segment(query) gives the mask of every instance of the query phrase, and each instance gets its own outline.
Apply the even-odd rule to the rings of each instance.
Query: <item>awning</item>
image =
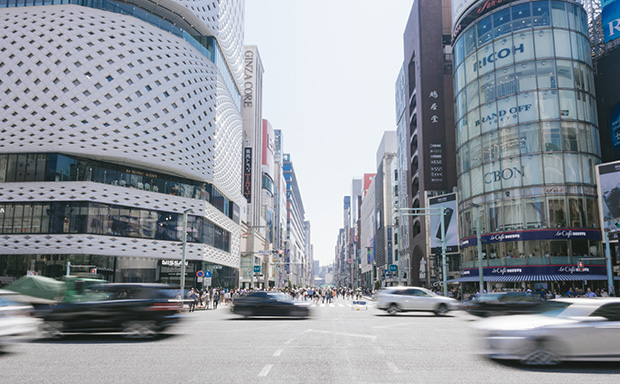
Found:
[[[484,276],[484,281],[491,282],[510,282],[533,281],[607,281],[607,275],[587,275],[565,274],[552,274],[550,275],[518,275],[488,276]],[[467,276],[456,279],[448,280],[447,283],[468,282],[479,282],[479,276]],[[614,280],[620,280],[620,277],[614,275]]]

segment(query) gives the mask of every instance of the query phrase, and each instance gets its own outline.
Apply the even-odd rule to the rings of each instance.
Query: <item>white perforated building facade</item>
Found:
[[[161,1],[156,4],[149,1],[114,2],[105,0],[49,0],[50,5],[8,7],[9,0],[0,0],[0,217],[0,285],[29,271],[55,277],[68,263],[95,267],[100,275],[113,281],[179,281],[174,261],[181,258],[181,220],[183,211],[190,209],[187,253],[190,274],[204,268],[213,270],[214,284],[235,286],[239,259],[239,206],[244,202],[241,193],[242,121],[240,111],[239,84],[242,78],[243,0]]]

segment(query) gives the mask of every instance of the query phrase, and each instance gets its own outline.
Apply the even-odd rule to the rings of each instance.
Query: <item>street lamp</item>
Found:
[[[483,212],[480,205],[472,202],[471,206],[477,208],[476,225],[477,246],[478,258],[479,283],[480,294],[484,293],[484,281],[482,261],[481,233],[480,224],[480,218]]]
[[[180,293],[180,298],[182,299],[184,298],[185,276],[186,270],[185,265],[186,253],[187,233],[187,229],[188,213],[192,212],[192,209],[187,209],[183,212],[182,243],[182,247],[181,270]]]

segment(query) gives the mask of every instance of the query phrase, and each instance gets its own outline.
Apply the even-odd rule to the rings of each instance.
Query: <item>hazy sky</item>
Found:
[[[257,45],[265,69],[263,88],[263,118],[269,120],[275,129],[282,129],[284,153],[290,153],[300,188],[307,220],[311,221],[314,258],[324,265],[333,263],[339,227],[343,227],[343,200],[345,195],[350,195],[352,178],[361,178],[364,173],[376,173],[376,152],[384,131],[396,129],[395,106],[395,83],[404,58],[402,37],[413,0],[246,0],[245,19],[245,45]]]

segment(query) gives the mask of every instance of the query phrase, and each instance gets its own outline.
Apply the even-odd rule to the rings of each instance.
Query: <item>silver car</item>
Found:
[[[557,364],[562,361],[575,360],[620,361],[620,298],[577,298],[554,300],[558,308],[545,313],[532,315],[502,316],[479,321],[475,326],[483,332],[487,348],[486,355],[491,358],[517,360],[526,365],[548,365]]]
[[[33,309],[31,305],[17,302],[16,299],[20,297],[11,291],[0,290],[0,347],[5,344],[20,341],[28,341],[38,336],[38,331],[40,320],[33,317],[32,312]]]
[[[429,290],[419,287],[400,287],[390,287],[382,289],[376,294],[375,299],[377,303],[377,308],[387,311],[390,315],[394,315],[399,312],[417,311],[432,312],[440,317],[457,308],[457,301],[454,299],[438,295]]]

